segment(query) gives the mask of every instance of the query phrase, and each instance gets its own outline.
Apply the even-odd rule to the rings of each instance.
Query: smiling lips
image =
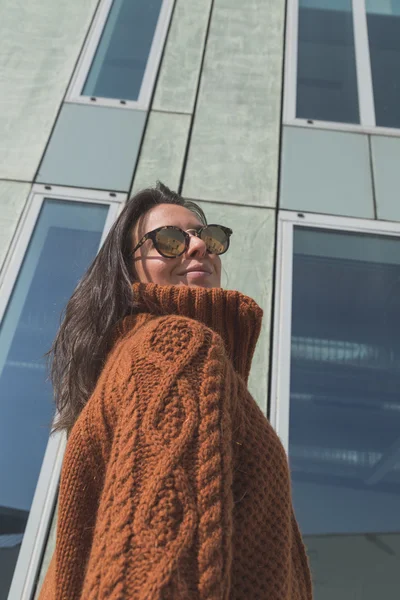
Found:
[[[183,272],[178,275],[183,276],[191,273],[196,274],[205,274],[209,275],[213,273],[212,272],[208,267],[208,269],[201,265],[196,265],[198,266],[193,266],[188,268]]]

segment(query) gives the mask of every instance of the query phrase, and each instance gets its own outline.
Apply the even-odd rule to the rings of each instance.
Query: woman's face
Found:
[[[140,282],[151,283],[162,285],[177,285],[196,286],[209,288],[220,287],[221,275],[221,260],[219,256],[207,253],[205,243],[198,237],[191,235],[188,249],[181,256],[173,258],[165,258],[158,253],[151,240],[147,240],[135,253],[132,257],[134,269]],[[160,204],[151,209],[139,219],[132,233],[132,249],[142,239],[145,234],[159,227],[170,225],[176,226],[185,231],[197,228],[203,225],[191,211],[182,206],[169,204]]]

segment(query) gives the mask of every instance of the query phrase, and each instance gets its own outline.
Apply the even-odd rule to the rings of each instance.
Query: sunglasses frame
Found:
[[[145,234],[129,255],[130,258],[149,238],[151,240],[158,253],[165,258],[175,258],[185,253],[189,247],[190,241],[190,236],[193,235],[202,239],[201,235],[204,230],[210,227],[218,227],[223,230],[227,237],[227,248],[217,256],[220,256],[228,251],[230,243],[230,237],[233,232],[230,228],[217,224],[208,224],[196,229],[192,229],[185,231],[176,226],[161,226]],[[168,256],[162,253],[156,246],[156,236],[159,231],[165,229],[173,229],[181,231],[183,233],[185,241],[185,247],[182,252],[174,256]]]

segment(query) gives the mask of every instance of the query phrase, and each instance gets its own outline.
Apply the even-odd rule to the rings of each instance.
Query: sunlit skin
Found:
[[[155,283],[161,285],[180,285],[213,288],[221,286],[221,258],[217,255],[207,253],[205,243],[198,237],[191,235],[189,247],[185,253],[178,257],[172,258],[164,258],[157,252],[151,240],[147,240],[135,253],[132,258],[135,272],[139,281],[146,283]],[[179,205],[161,204],[151,209],[139,219],[132,233],[132,249],[140,241],[145,234],[161,226],[174,225],[186,231],[200,227],[204,224],[188,209]]]

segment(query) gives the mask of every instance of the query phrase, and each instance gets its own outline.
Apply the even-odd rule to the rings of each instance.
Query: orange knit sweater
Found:
[[[133,316],[126,317],[117,329],[116,339],[94,391],[69,436],[61,477],[56,548],[39,599],[45,600],[311,600],[311,587],[308,563],[292,506],[287,457],[277,436],[248,391],[246,384],[263,314],[255,302],[237,292],[144,284],[133,284],[138,307]]]

